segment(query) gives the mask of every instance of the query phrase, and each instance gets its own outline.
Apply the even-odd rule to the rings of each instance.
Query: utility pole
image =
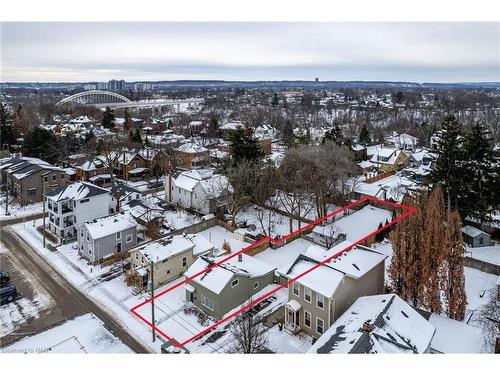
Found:
[[[9,195],[9,187],[7,179],[7,176],[6,178],[6,182],[5,184],[6,188],[6,192],[5,209],[5,215],[8,216],[10,214],[8,210],[8,206],[9,202],[8,203]]]
[[[154,306],[154,263],[155,262],[151,261],[150,266],[150,280],[151,284],[150,288],[151,294],[151,303],[152,329],[152,339],[154,343],[155,341],[155,327]]]
[[[45,191],[44,176],[42,176],[42,193],[43,211],[43,225],[42,229],[43,237],[43,248],[47,247],[46,246],[46,236],[45,229],[46,231],[45,224],[46,226],[45,219]]]

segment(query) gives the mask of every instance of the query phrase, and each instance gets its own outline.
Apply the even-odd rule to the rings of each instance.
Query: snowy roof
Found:
[[[194,255],[205,253],[213,249],[213,245],[201,235],[193,234],[189,235],[185,234],[165,237],[148,243],[132,250],[133,251],[139,251],[144,257],[153,262],[157,262],[187,251],[192,250]]]
[[[377,230],[380,224],[384,225],[387,221],[391,221],[392,217],[392,212],[369,205],[368,205],[351,214],[341,218],[327,225],[319,225],[314,228],[313,232],[320,235],[330,237],[332,233],[341,233],[345,234],[347,240],[355,242],[359,240],[374,231]]]
[[[187,142],[176,149],[177,151],[187,153],[197,153],[206,152],[209,150],[208,149],[193,142]]]
[[[234,257],[193,279],[192,281],[199,284],[217,294],[221,292],[234,275],[238,275],[252,278],[267,275],[275,270],[275,268],[264,262],[258,259],[241,253],[241,261],[238,260],[238,256]],[[186,277],[190,277],[222,260],[221,257],[216,258],[201,256],[191,266],[185,274]]]
[[[365,169],[370,168],[375,166],[375,164],[370,161],[366,160],[366,161],[359,162],[358,165],[360,168]]]
[[[98,219],[84,223],[84,225],[93,239],[98,239],[132,228],[137,226],[128,220],[122,214],[118,214]]]
[[[430,315],[429,322],[435,327],[436,331],[431,343],[431,348],[442,353],[462,353],[466,354],[481,353],[483,348],[483,342],[481,329],[456,320],[434,314]]]
[[[349,276],[355,278],[359,278],[385,260],[387,256],[378,252],[363,246],[357,246],[328,262],[327,265]],[[353,243],[349,241],[344,241],[327,250],[321,246],[315,245],[311,245],[306,251],[304,255],[320,262],[331,257],[341,251],[352,245]]]
[[[10,174],[14,177],[19,180],[30,176],[40,171],[50,170],[64,172],[64,170],[58,167],[56,167],[48,163],[43,160],[37,158],[27,157],[19,157],[15,157],[2,159],[0,167],[1,170],[6,169],[8,174]]]
[[[326,297],[331,298],[343,280],[344,274],[326,265],[322,265],[312,271],[302,276],[298,279],[298,283],[317,292]],[[319,263],[313,259],[307,257],[303,255],[299,255],[295,261],[285,273],[286,277],[290,279],[293,279],[299,276]]]
[[[220,126],[219,129],[224,130],[234,130],[239,128],[244,127],[243,123],[239,121],[236,121],[232,122],[228,122]]]
[[[229,184],[227,177],[218,174],[214,174],[214,169],[200,169],[196,170],[183,171],[174,181],[175,186],[188,191],[192,192],[199,183],[208,196],[215,197],[219,196],[227,189],[232,192],[232,188]]]
[[[381,198],[384,191],[381,187],[375,184],[365,183],[366,182],[361,182],[355,187],[354,192],[365,195],[375,197]]]
[[[488,234],[481,230],[470,225],[467,225],[462,228],[462,233],[463,233],[471,237],[475,237],[483,234],[489,236]]]
[[[106,160],[104,156],[99,155],[95,157],[95,158],[91,160],[86,160],[82,165],[75,167],[77,168],[86,171],[91,171],[100,168],[104,168],[106,165]]]
[[[386,148],[382,148],[378,150],[377,150],[375,154],[372,156],[371,161],[375,163],[390,164],[394,164],[401,153],[402,151],[398,149]],[[388,158],[387,159],[389,160],[382,160],[384,159]]]
[[[78,200],[98,195],[105,194],[110,194],[109,190],[102,188],[87,182],[76,182],[74,183],[60,188],[46,194],[47,197],[54,201],[71,200]]]
[[[341,316],[335,322],[316,342],[307,353],[423,353],[427,351],[435,332],[435,328],[410,306],[395,294],[359,297],[354,304]]]

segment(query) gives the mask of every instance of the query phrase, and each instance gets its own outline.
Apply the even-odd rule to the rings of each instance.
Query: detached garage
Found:
[[[489,246],[491,241],[491,236],[487,233],[479,229],[469,225],[467,225],[462,228],[462,232],[465,242],[471,247],[476,247]]]

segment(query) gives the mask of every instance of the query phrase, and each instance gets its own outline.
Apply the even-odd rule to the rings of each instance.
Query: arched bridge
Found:
[[[157,99],[136,101],[132,101],[124,96],[111,91],[97,90],[90,90],[75,94],[63,99],[56,103],[57,106],[65,104],[84,104],[93,106],[99,108],[103,108],[107,107],[114,108],[147,108],[169,106],[177,107],[178,112],[181,106],[187,106],[204,104],[204,98],[171,99]]]
[[[60,105],[68,103],[71,104],[86,104],[93,105],[103,103],[130,103],[131,100],[122,95],[118,94],[114,92],[101,90],[89,90],[72,95],[61,100],[55,105]]]

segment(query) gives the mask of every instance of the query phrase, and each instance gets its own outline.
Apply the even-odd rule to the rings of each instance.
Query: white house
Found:
[[[87,182],[76,182],[48,193],[45,195],[46,199],[49,219],[48,227],[49,231],[55,235],[61,243],[75,240],[77,236],[77,230],[84,222],[109,215],[111,196],[109,190],[97,186]]]
[[[166,197],[169,202],[180,205],[185,208],[192,209],[204,214],[214,213],[219,207],[223,207],[231,201],[232,197],[233,189],[228,180],[225,176],[217,174],[211,169],[200,169],[187,171],[180,173],[178,177],[174,178],[169,174],[166,184]]]

